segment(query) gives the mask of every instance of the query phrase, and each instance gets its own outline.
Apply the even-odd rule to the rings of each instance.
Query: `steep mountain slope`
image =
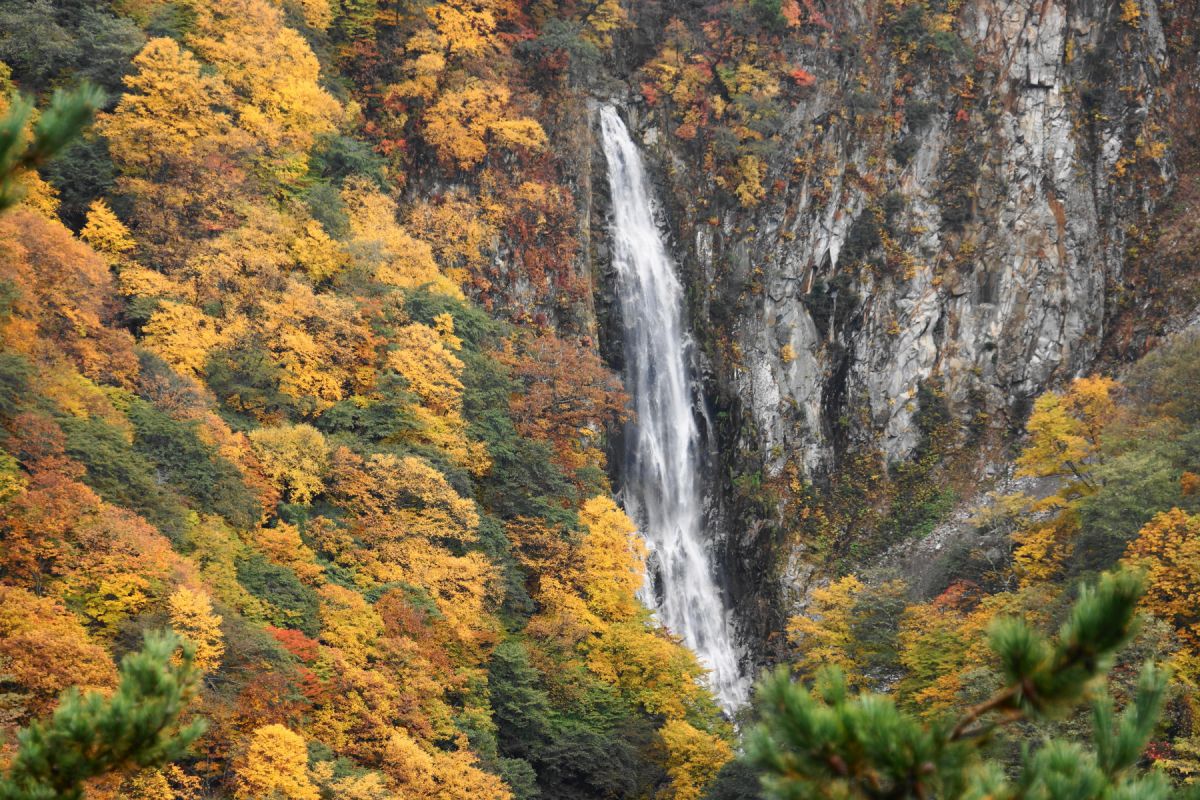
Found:
[[[51,710],[64,687],[111,688],[115,662],[150,631],[170,625],[194,642],[206,680],[193,712],[209,722],[192,755],[167,770],[117,777],[90,789],[100,797],[281,796],[303,798],[693,797],[732,754],[732,730],[719,714],[696,662],[636,601],[645,554],[605,477],[604,426],[625,416],[626,394],[584,339],[587,287],[575,280],[573,208],[542,125],[526,112],[525,65],[513,55],[513,32],[541,25],[517,4],[441,3],[400,8],[320,2],[52,3],[0,2],[4,107],[15,87],[34,93],[90,76],[113,93],[93,132],[40,174],[25,174],[26,201],[0,218],[0,423],[1,723],[8,732]]]

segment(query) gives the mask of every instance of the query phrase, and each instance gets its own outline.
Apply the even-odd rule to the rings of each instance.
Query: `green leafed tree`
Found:
[[[852,694],[836,667],[820,674],[811,688],[794,682],[784,670],[766,679],[760,689],[761,723],[748,735],[746,759],[759,770],[766,796],[779,800],[819,798],[932,798],[974,800],[1165,800],[1177,796],[1162,772],[1139,768],[1140,761],[1157,723],[1167,685],[1167,673],[1149,662],[1142,669],[1136,695],[1119,715],[1101,686],[1118,650],[1128,641],[1137,626],[1136,607],[1144,582],[1135,572],[1104,574],[1093,588],[1085,588],[1054,640],[1019,619],[999,619],[991,629],[990,643],[997,656],[1007,685],[988,700],[959,715],[930,725],[897,708],[891,697],[872,693]],[[1060,718],[1091,697],[1093,725],[1090,745],[1054,739],[1024,750],[1015,774],[983,755],[983,745],[1001,728],[1021,720]]]

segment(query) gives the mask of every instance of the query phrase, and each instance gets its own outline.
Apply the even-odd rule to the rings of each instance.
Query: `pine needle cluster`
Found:
[[[147,635],[142,651],[126,656],[121,663],[119,688],[109,697],[95,691],[82,695],[75,689],[67,690],[50,720],[34,722],[18,735],[18,750],[6,774],[0,777],[0,800],[80,800],[85,782],[102,775],[131,769],[162,766],[180,757],[205,728],[202,719],[180,726],[179,719],[197,690],[198,674],[193,664],[194,647],[170,633]]]
[[[838,669],[823,670],[811,688],[794,682],[783,669],[762,682],[759,698],[764,719],[747,737],[747,759],[761,771],[766,795],[777,800],[807,800],[811,798],[952,798],[964,800],[1166,800],[1177,795],[1161,772],[1141,769],[1139,765],[1162,710],[1168,677],[1166,671],[1148,662],[1142,669],[1135,697],[1119,715],[1102,684],[1119,650],[1137,628],[1137,604],[1143,590],[1142,577],[1130,571],[1103,575],[1095,586],[1085,588],[1053,640],[1020,619],[1000,619],[991,627],[989,643],[999,659],[1006,686],[985,702],[948,721],[928,724],[897,707],[892,698],[875,693],[852,694]],[[1013,775],[983,756],[982,745],[1001,727],[1023,719],[1061,718],[1090,697],[1093,721],[1091,746],[1051,738],[1025,751]]]
[[[55,92],[48,107],[42,112],[33,127],[32,134],[27,133],[27,126],[34,111],[33,103],[25,97],[17,97],[10,103],[7,113],[0,120],[0,213],[22,200],[25,191],[18,179],[22,172],[38,168],[81,133],[104,102],[104,93],[96,87],[85,85],[71,91],[59,90]]]

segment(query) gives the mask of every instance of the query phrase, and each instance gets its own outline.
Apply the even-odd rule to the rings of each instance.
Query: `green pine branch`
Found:
[[[56,90],[49,106],[42,112],[29,137],[25,132],[34,108],[32,102],[24,97],[17,97],[12,100],[8,112],[0,121],[0,213],[22,200],[24,190],[19,181],[20,174],[42,165],[82,132],[105,101],[104,93],[97,88],[86,84],[72,91]]]
[[[954,724],[926,724],[896,707],[892,698],[874,693],[851,695],[839,670],[825,670],[811,690],[794,682],[784,669],[765,680],[759,690],[762,721],[747,737],[747,760],[759,769],[766,795],[777,800],[820,798],[946,798],[1012,800],[1166,800],[1173,792],[1162,773],[1139,770],[1138,764],[1157,723],[1167,687],[1168,673],[1150,663],[1143,668],[1135,698],[1118,718],[1111,699],[1099,689],[1118,652],[1137,629],[1136,607],[1143,589],[1142,577],[1129,571],[1103,575],[1095,587],[1085,588],[1053,641],[1018,618],[995,621],[988,639],[1000,662],[1007,686],[987,701],[964,712]],[[984,759],[980,745],[999,727],[1024,719],[1045,719],[1063,716],[1092,695],[1093,732],[1091,746],[1051,739],[1024,753],[1019,773],[1011,779],[999,765]]]
[[[157,635],[147,634],[143,649],[122,659],[119,687],[110,698],[94,691],[82,696],[74,687],[63,694],[57,709],[49,720],[35,722],[18,734],[18,751],[7,773],[0,777],[0,800],[79,800],[84,782],[108,773],[163,765],[181,757],[206,726],[201,719],[181,726],[179,719],[197,690],[198,674],[193,664],[193,647],[169,632]]]

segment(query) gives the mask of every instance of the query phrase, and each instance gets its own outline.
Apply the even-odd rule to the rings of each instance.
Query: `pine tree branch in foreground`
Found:
[[[104,102],[104,93],[97,88],[86,84],[72,91],[56,90],[49,106],[43,111],[30,136],[25,133],[26,126],[33,111],[33,105],[27,98],[19,97],[13,99],[6,114],[0,121],[0,213],[18,203],[24,195],[24,190],[18,179],[21,172],[38,168],[81,133]]]
[[[1164,774],[1136,769],[1162,709],[1167,683],[1167,672],[1149,663],[1142,670],[1135,698],[1118,718],[1111,699],[1098,689],[1119,651],[1137,629],[1136,606],[1142,592],[1142,578],[1133,572],[1104,574],[1094,588],[1085,588],[1053,642],[1020,619],[999,619],[990,630],[990,643],[1000,660],[1007,686],[987,701],[966,711],[956,722],[928,725],[897,708],[892,698],[872,693],[850,695],[840,670],[823,671],[812,690],[796,684],[783,669],[763,681],[759,695],[763,719],[747,738],[747,759],[760,770],[766,795],[781,800],[816,798],[946,798],[1029,800],[1162,800],[1174,796]],[[1013,778],[980,754],[980,746],[996,728],[1019,720],[1062,717],[1092,694],[1093,747],[1053,739],[1023,753],[1019,774]]]
[[[127,769],[160,766],[180,757],[205,728],[202,719],[181,727],[178,720],[196,691],[198,675],[193,665],[193,647],[169,632],[157,635],[147,634],[143,650],[123,658],[118,689],[110,698],[96,691],[83,695],[73,688],[64,693],[56,711],[48,721],[36,721],[18,734],[18,751],[7,773],[0,777],[0,800],[79,800],[83,782],[102,775]]]

